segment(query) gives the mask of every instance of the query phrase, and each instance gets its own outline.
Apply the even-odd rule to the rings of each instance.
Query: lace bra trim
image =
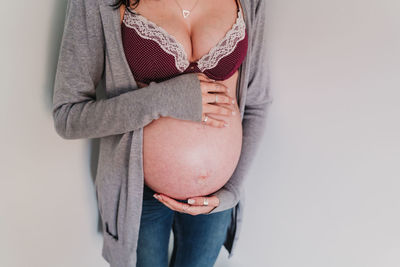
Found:
[[[130,10],[137,15],[133,16],[129,11],[125,10],[125,14],[122,22],[128,27],[136,30],[136,31],[142,38],[152,40],[158,43],[159,45],[165,52],[174,56],[176,68],[182,72],[187,69],[190,64],[183,45],[179,42],[163,28],[139,14],[134,10]],[[232,27],[220,41],[206,54],[196,61],[198,67],[202,72],[207,69],[211,69],[215,67],[222,58],[230,54],[236,47],[238,42],[244,39],[245,35],[245,23],[242,15],[241,8],[239,8],[237,19]]]
[[[142,38],[151,40],[156,41],[159,45],[165,52],[174,56],[175,60],[175,64],[177,69],[183,72],[187,67],[189,65],[186,61],[186,55],[181,51],[184,51],[182,45],[173,38],[162,28],[161,28],[154,23],[148,20],[144,17],[138,14],[133,9],[132,11],[138,15],[134,16],[126,10],[125,13],[126,14],[123,19],[123,22],[127,27],[135,29],[136,31]]]
[[[223,39],[220,40],[217,45],[212,48],[208,53],[199,59],[197,63],[198,67],[201,71],[214,68],[222,58],[232,53],[235,49],[237,45],[240,41],[244,39],[245,35],[245,23],[242,17],[241,9],[239,9],[237,18],[235,23],[232,27],[226,34]]]

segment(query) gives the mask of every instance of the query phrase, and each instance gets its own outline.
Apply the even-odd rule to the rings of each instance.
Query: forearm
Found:
[[[73,96],[69,98],[62,92],[66,90],[73,90],[73,88],[63,89],[56,87],[53,113],[55,126],[57,133],[65,139],[95,138],[129,132],[145,126],[161,116],[165,117],[168,116],[184,120],[188,120],[200,122],[202,109],[200,83],[196,75],[192,73],[179,76],[160,83],[151,82],[147,87],[127,92],[108,99],[95,100],[91,98],[81,101]]]
[[[53,101],[53,106],[52,110],[55,128],[58,134],[65,139],[94,138],[125,133],[144,127],[153,120],[163,116],[169,116],[178,119],[201,122],[202,114],[202,100],[200,82],[195,73],[182,74],[160,83],[152,82],[144,89],[131,88],[123,93],[107,99],[96,100],[96,88],[104,74],[105,54],[105,40],[99,8],[98,0],[68,0],[65,23],[59,54],[54,86]]]

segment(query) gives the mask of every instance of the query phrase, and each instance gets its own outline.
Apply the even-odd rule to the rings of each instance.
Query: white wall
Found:
[[[400,166],[400,112],[399,97],[400,37],[399,0],[345,0],[338,1],[306,0],[300,1],[268,0],[268,45],[274,103],[271,107],[266,134],[246,185],[246,215],[236,254],[230,261],[226,260],[226,251],[222,250],[217,266],[308,267],[379,267],[400,266],[400,194]],[[55,132],[51,115],[52,88],[63,26],[66,2],[43,0],[5,3],[0,12],[0,23],[3,37],[0,43],[1,58],[0,141],[0,266],[15,267],[31,266],[35,267],[108,266],[100,255],[102,238],[97,229],[99,221],[93,184],[93,172],[96,160],[96,143],[90,140],[63,140]]]

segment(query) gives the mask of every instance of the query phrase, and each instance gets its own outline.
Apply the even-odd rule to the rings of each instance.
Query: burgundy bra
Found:
[[[169,79],[182,73],[199,72],[206,74],[209,78],[217,80],[224,80],[233,75],[240,66],[246,55],[248,46],[248,40],[246,28],[241,9],[236,0],[237,8],[237,18],[234,24],[221,40],[203,56],[198,60],[194,62],[190,62],[187,57],[184,47],[171,35],[166,30],[139,14],[134,10],[129,8],[134,14],[130,13],[126,7],[121,28],[122,40],[126,58],[136,81],[142,82],[148,84],[152,81],[158,82]]]

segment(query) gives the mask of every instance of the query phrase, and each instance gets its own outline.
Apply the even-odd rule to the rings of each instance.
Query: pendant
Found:
[[[190,11],[188,10],[182,10],[183,14],[184,19],[185,18],[189,16],[190,15]]]

